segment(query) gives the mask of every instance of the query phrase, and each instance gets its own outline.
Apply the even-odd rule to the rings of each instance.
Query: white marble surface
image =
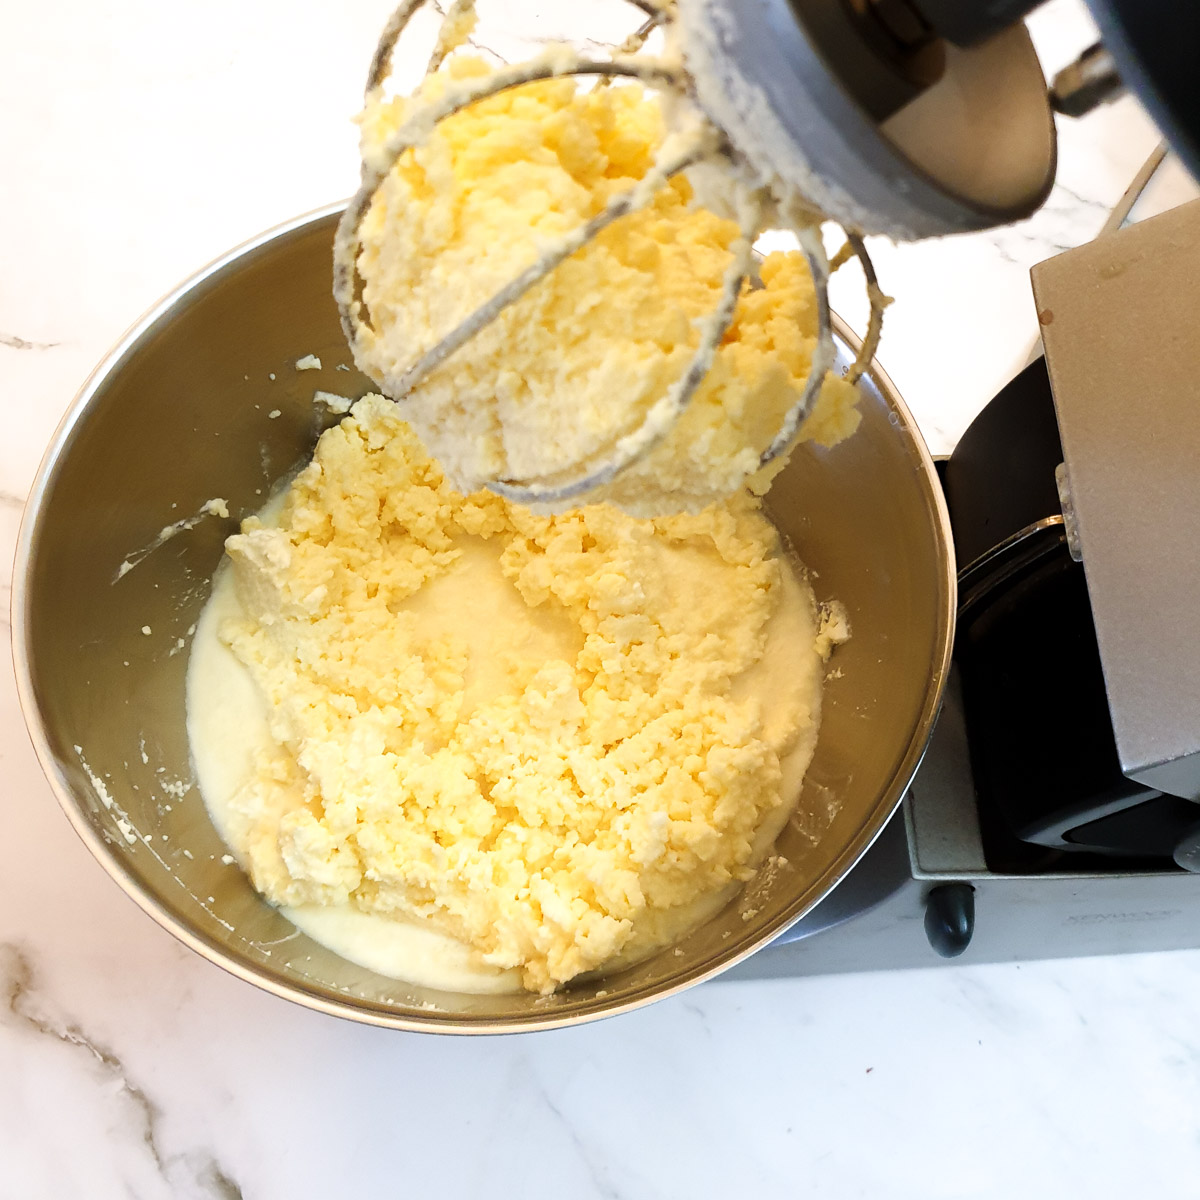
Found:
[[[0,674],[0,735],[6,836],[0,840],[0,1200],[55,1198],[438,1196],[668,1197],[806,1195],[828,1197],[1195,1196],[1200,1158],[1200,953],[705,986],[630,1016],[572,1031],[504,1039],[460,1040],[396,1034],[327,1019],[261,993],[189,953],[127,902],[74,837],[42,778],[26,739],[5,654]],[[0,46],[0,406],[0,559],[9,562],[20,509],[45,442],[90,367],[145,307],[199,265],[259,229],[349,192],[357,172],[352,114],[366,61],[389,0],[281,4],[280,0],[112,0],[104,5],[67,1],[14,8]],[[881,356],[937,449],[944,451],[1024,356],[1034,328],[1026,268],[1051,252],[1091,237],[1156,138],[1132,101],[1063,131],[1060,184],[1043,214],[1015,230],[932,245],[877,249],[883,283],[897,296]],[[1090,30],[1075,0],[1055,0],[1034,24],[1049,69],[1086,44]],[[505,20],[534,13],[536,33],[590,5],[506,4]],[[834,303],[853,319],[857,307],[840,291]]]

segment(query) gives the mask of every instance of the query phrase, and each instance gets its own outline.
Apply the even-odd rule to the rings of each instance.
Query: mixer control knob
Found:
[[[974,889],[964,882],[937,886],[927,894],[924,927],[930,944],[936,953],[945,958],[957,957],[965,951],[971,940],[974,929]]]

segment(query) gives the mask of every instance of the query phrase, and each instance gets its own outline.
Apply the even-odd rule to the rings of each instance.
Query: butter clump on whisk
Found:
[[[857,364],[844,378],[828,370],[833,358],[822,251],[813,226],[799,228],[803,249],[769,256],[756,271],[750,249],[765,220],[780,216],[771,189],[740,184],[722,135],[687,98],[686,74],[671,54],[660,60],[619,52],[606,65],[635,78],[630,85],[581,89],[575,75],[606,67],[559,46],[520,68],[494,69],[475,56],[448,52],[469,27],[467,3],[450,11],[430,74],[413,97],[384,98],[377,79],[390,48],[385,34],[361,119],[364,181],[339,234],[338,296],[357,363],[391,395],[455,486],[467,492],[482,487],[557,511],[582,501],[608,500],[639,516],[699,509],[746,486],[764,492],[797,436],[832,445],[855,429]],[[722,216],[698,204],[687,170],[703,166],[731,180]]]

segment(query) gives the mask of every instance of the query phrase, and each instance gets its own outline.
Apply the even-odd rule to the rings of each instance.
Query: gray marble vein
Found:
[[[1111,206],[1103,200],[1094,197],[1090,197],[1068,186],[1059,179],[1055,184],[1055,190],[1067,197],[1083,210],[1090,210],[1095,213],[1099,213],[1103,218],[1107,218]]]
[[[41,350],[52,349],[62,344],[58,342],[42,342],[28,340],[12,334],[0,332],[0,344],[15,350]]]
[[[177,1167],[182,1166],[190,1171],[193,1183],[216,1200],[243,1200],[242,1190],[210,1153],[168,1154],[163,1151],[161,1133],[162,1110],[149,1094],[133,1080],[119,1056],[111,1049],[90,1036],[76,1023],[44,1016],[40,1011],[38,983],[29,953],[18,944],[0,944],[0,1010],[6,1022],[26,1031],[70,1046],[97,1065],[107,1081],[114,1082],[128,1098],[134,1113],[137,1133],[153,1163],[173,1194],[177,1193]]]
[[[678,1002],[682,1010],[691,1014],[699,1025],[701,1031],[707,1040],[712,1040],[712,1031],[709,1025],[707,1014],[701,1006],[686,999],[682,999]]]
[[[512,64],[507,59],[494,49],[484,44],[474,36],[469,36],[465,39],[464,44],[477,52],[506,66]],[[447,14],[446,8],[440,0],[432,0],[431,7],[440,17],[445,18]]]
[[[551,1097],[545,1086],[539,1080],[536,1086],[539,1097],[547,1110],[556,1118],[573,1147],[579,1161],[585,1169],[594,1186],[595,1194],[607,1200],[622,1200],[623,1193],[613,1181],[608,1170],[587,1145],[570,1119]]]
[[[471,36],[465,40],[465,44],[477,52],[495,60],[499,63],[506,66],[512,65],[511,61],[497,51],[479,42],[475,37]]]
[[[1056,184],[1045,206],[1030,220],[991,231],[987,236],[1004,261],[1027,269],[1036,262],[1073,248],[1093,237],[1102,225],[1108,213],[1108,205],[1080,194],[1060,182]]]

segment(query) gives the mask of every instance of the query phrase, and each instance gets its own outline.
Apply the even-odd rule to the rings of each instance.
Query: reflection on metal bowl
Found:
[[[203,271],[150,313],[94,372],[54,437],[30,499],[18,551],[13,602],[14,649],[22,704],[39,757],[66,814],[102,865],[142,908],[193,949],[247,981],[321,1011],[385,1026],[443,1032],[509,1032],[570,1024],[629,1010],[712,976],[763,946],[827,895],[866,849],[897,805],[923,752],[942,694],[952,640],[955,585],[947,519],[931,461],[906,409],[880,371],[864,380],[863,425],[845,444],[830,451],[801,447],[770,493],[770,514],[811,569],[818,599],[838,598],[849,612],[853,636],[837,653],[835,676],[827,685],[823,725],[798,812],[825,812],[824,832],[814,841],[801,815],[789,822],[776,847],[786,863],[762,872],[727,909],[678,944],[628,969],[568,987],[554,996],[456,994],[413,987],[350,964],[298,932],[230,866],[193,783],[185,725],[184,690],[188,641],[235,519],[259,508],[274,482],[309,456],[321,429],[335,419],[313,401],[314,388],[357,397],[370,383],[351,369],[330,291],[331,245],[338,209],[328,209],[267,233]],[[158,546],[122,574],[120,565],[215,496],[227,500],[230,519],[208,516]],[[323,369],[297,373],[293,363],[311,352]],[[851,337],[838,327],[843,358]]]

